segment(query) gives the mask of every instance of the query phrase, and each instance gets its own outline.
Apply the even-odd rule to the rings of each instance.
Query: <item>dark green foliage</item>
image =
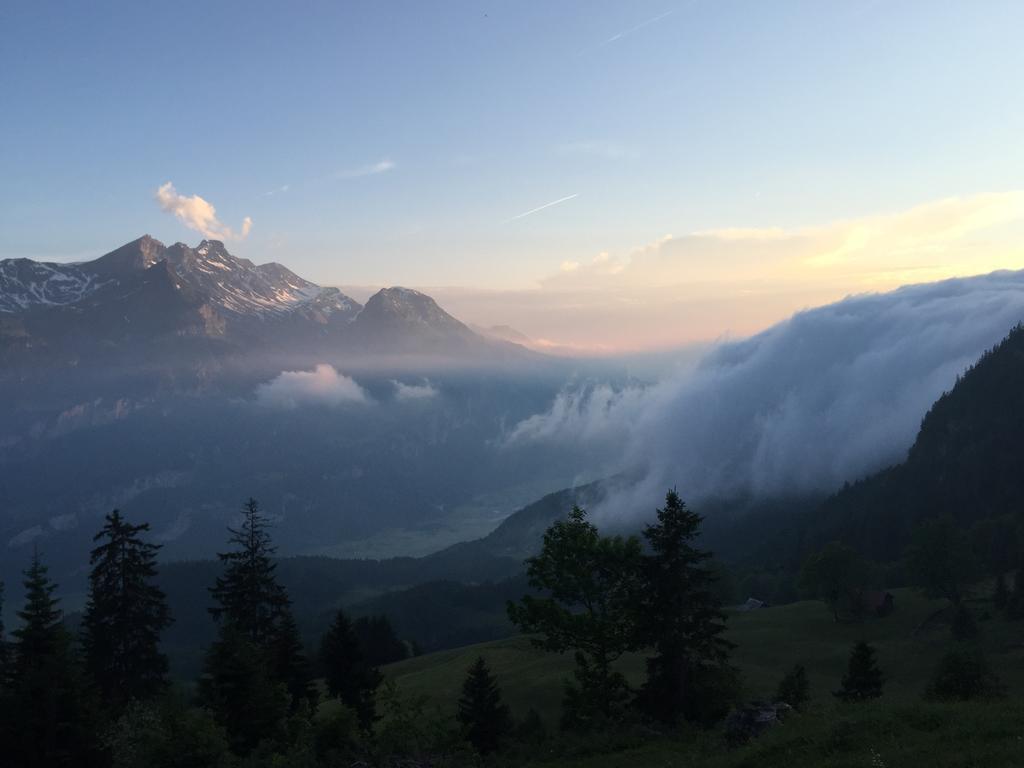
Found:
[[[229,528],[229,542],[237,546],[234,550],[217,555],[224,569],[211,590],[216,605],[209,610],[216,620],[232,625],[258,646],[264,647],[271,642],[278,629],[281,614],[288,609],[289,601],[285,591],[278,582],[275,574],[276,564],[272,559],[276,548],[271,545],[267,521],[261,513],[257,501],[251,498],[243,506],[243,521],[240,529]]]
[[[409,655],[407,647],[397,636],[389,619],[383,615],[358,617],[353,623],[353,630],[359,641],[364,660],[369,666],[376,667],[402,660]]]
[[[711,692],[702,689],[702,682],[721,678],[710,667],[726,665],[732,644],[720,637],[725,629],[725,618],[714,587],[715,573],[709,566],[711,554],[694,546],[703,517],[690,511],[674,490],[667,493],[664,508],[657,510],[657,523],[646,527],[644,533],[650,552],[642,558],[642,588],[635,603],[638,637],[643,645],[653,647],[655,652],[647,663],[647,680],[641,692],[640,703],[645,712],[660,722],[670,724],[690,712],[690,720],[705,718],[706,712],[698,717],[698,700],[711,698]]]
[[[497,751],[511,730],[512,724],[508,707],[503,703],[500,690],[483,657],[479,657],[468,672],[462,688],[462,695],[459,700],[457,718],[463,729],[464,736],[482,756]]]
[[[955,609],[954,616],[951,625],[951,632],[954,639],[960,641],[972,639],[978,635],[979,630],[977,622],[973,613],[965,603],[960,603]]]
[[[780,681],[776,694],[776,700],[788,704],[795,709],[800,710],[810,700],[810,688],[805,667],[798,663]]]
[[[912,543],[908,550],[907,559],[908,570],[917,585],[929,597],[946,599],[958,606],[963,598],[966,586],[977,574],[977,565],[967,539],[962,531],[958,529],[952,518],[948,516],[922,522],[914,531]]]
[[[1005,574],[1001,572],[997,575],[992,598],[994,606],[1002,611],[1008,607],[1011,597],[1011,593],[1007,586],[1006,581]]]
[[[25,605],[18,614],[21,624],[14,632],[14,656],[11,675],[11,692],[14,703],[1,726],[7,729],[4,757],[12,767],[86,766],[96,764],[99,754],[91,703],[87,698],[84,682],[72,646],[72,637],[63,625],[59,602],[54,596],[56,585],[49,579],[46,567],[35,552],[30,566],[25,572]]]
[[[802,587],[814,596],[823,600],[831,610],[835,621],[839,621],[841,611],[857,613],[859,609],[858,593],[866,577],[868,565],[854,549],[836,541],[828,544],[820,551],[808,557],[802,569],[800,579]]]
[[[166,686],[167,658],[158,650],[161,632],[171,621],[163,592],[153,584],[156,573],[155,559],[159,546],[143,542],[138,535],[149,530],[148,524],[130,525],[116,510],[107,516],[103,529],[93,539],[102,542],[91,553],[90,590],[82,628],[82,643],[86,668],[106,703],[115,710],[131,699],[143,700],[157,695]]]
[[[882,696],[883,675],[877,664],[875,657],[876,652],[874,647],[862,641],[855,645],[850,656],[847,672],[842,681],[842,688],[833,694],[842,701],[853,702],[864,701]]]
[[[207,710],[186,707],[179,701],[173,699],[161,702],[130,702],[108,733],[105,745],[109,753],[112,768],[229,768],[234,762],[224,730]]]
[[[516,742],[527,747],[535,747],[545,741],[547,737],[547,729],[537,710],[531,707],[521,721],[515,726],[514,737]]]
[[[240,670],[229,658],[231,649],[241,649],[246,667],[261,668],[252,681],[259,695],[253,706],[265,715],[272,711],[278,683],[286,690],[290,711],[295,711],[305,702],[312,702],[316,696],[286,590],[277,581],[274,554],[267,523],[254,499],[249,499],[243,507],[243,522],[239,529],[229,529],[234,550],[218,555],[224,569],[211,590],[216,605],[209,610],[220,625],[218,639],[208,652],[204,673],[203,688],[208,701],[227,728],[233,742],[254,746],[249,736],[234,729],[243,724],[230,712],[223,710],[245,692],[234,683]],[[222,691],[215,690],[222,684],[228,687]]]
[[[273,678],[284,683],[287,688],[293,713],[304,706],[316,706],[317,692],[312,679],[312,672],[305,653],[298,628],[291,611],[286,609],[280,616],[279,623],[269,649],[271,660]]]
[[[1007,616],[1012,619],[1019,619],[1024,618],[1024,566],[1017,568],[1014,577],[1014,584],[1007,605]]]
[[[1024,509],[1024,476],[1020,435],[1024,433],[1024,328],[1017,326],[993,349],[988,352],[933,405],[922,422],[918,436],[904,463],[842,489],[803,522],[805,546],[814,546],[832,540],[842,540],[874,560],[889,561],[899,559],[910,542],[915,526],[924,520],[948,516],[965,532],[977,521]]]
[[[539,635],[534,641],[538,646],[555,652],[574,651],[576,661],[575,682],[567,688],[565,722],[575,728],[584,729],[597,728],[622,717],[628,691],[624,678],[611,667],[624,652],[639,649],[640,643],[635,625],[635,601],[640,591],[641,575],[641,548],[636,538],[602,537],[581,508],[575,506],[567,519],[555,522],[545,533],[541,553],[527,560],[529,582],[532,587],[543,592],[544,596],[526,595],[518,604],[508,603],[509,618],[525,633]]]
[[[232,748],[237,754],[246,755],[265,739],[275,743],[284,739],[284,721],[290,708],[287,686],[275,678],[265,650],[256,644],[251,637],[231,624],[226,624],[208,652],[205,671],[199,683],[200,702],[213,713],[216,720],[226,731]]]
[[[382,679],[379,669],[367,662],[352,624],[343,611],[338,611],[331,627],[321,640],[320,661],[324,674],[325,683],[330,695],[339,699],[357,715],[361,727],[365,732],[371,729],[376,718],[376,691]]]
[[[0,580],[0,696],[2,696],[6,688],[7,678],[7,665],[8,653],[3,616],[4,596],[4,584]],[[0,710],[0,716],[2,716],[2,710]]]
[[[992,673],[986,660],[978,649],[961,646],[949,651],[943,656],[933,674],[926,692],[927,698],[964,701],[980,698],[991,698],[1003,695],[1004,690],[998,678]]]

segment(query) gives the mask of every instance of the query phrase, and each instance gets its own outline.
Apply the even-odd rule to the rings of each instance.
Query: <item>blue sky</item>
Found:
[[[157,204],[154,192],[168,181],[183,198],[200,195],[235,234],[251,216],[249,235],[228,244],[232,251],[258,261],[280,260],[311,279],[331,284],[394,284],[528,291],[594,260],[629,261],[630,254],[667,236],[734,229],[795,232],[904,213],[938,201],[1014,191],[1024,176],[1024,106],[1019,96],[1024,60],[1024,4],[1016,2],[503,2],[4,3],[0,10],[0,255],[63,259],[93,257],[147,231],[165,242],[202,238]],[[991,220],[1000,249],[991,259],[970,242],[971,258],[946,256],[953,271],[983,271],[1019,255],[1015,212]],[[561,198],[571,198],[525,217],[513,218]],[[688,261],[672,275],[686,283]],[[748,268],[738,263],[731,274],[742,280]]]

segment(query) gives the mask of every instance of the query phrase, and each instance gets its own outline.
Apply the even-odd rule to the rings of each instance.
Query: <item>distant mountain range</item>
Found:
[[[506,339],[477,333],[444,311],[431,297],[410,289],[395,287],[380,290],[363,305],[335,288],[318,286],[276,263],[258,265],[230,254],[222,242],[206,239],[193,248],[179,242],[169,247],[146,235],[90,262],[63,264],[17,259],[0,260],[0,359],[8,365],[44,361],[79,365],[98,356],[106,363],[119,358],[136,363],[142,358],[187,361],[213,354],[279,353],[318,360],[336,353],[386,356],[410,353],[472,359],[518,358],[532,353]]]

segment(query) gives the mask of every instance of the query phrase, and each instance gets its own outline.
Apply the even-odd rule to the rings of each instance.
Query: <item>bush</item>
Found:
[[[925,695],[931,699],[964,701],[982,698],[991,698],[1003,695],[1003,687],[998,678],[991,671],[981,652],[975,649],[955,648],[944,655],[933,674]]]
[[[798,710],[808,701],[810,696],[809,683],[804,666],[797,663],[783,678],[779,684],[776,695],[776,700],[781,701]]]

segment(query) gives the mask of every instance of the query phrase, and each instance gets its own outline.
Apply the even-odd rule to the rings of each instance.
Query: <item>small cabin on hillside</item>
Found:
[[[894,597],[891,592],[880,590],[867,590],[860,593],[860,600],[863,611],[881,617],[885,616],[891,613],[894,608]]]
[[[769,607],[769,602],[750,597],[743,603],[736,607],[738,611],[745,612]]]

